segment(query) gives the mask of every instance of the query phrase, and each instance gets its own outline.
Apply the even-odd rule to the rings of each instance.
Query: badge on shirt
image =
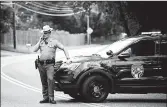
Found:
[[[50,40],[48,44],[48,47],[53,48],[54,48],[54,45],[51,40]]]

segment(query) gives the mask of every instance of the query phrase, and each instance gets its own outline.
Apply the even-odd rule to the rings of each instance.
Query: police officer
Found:
[[[67,63],[70,63],[70,59],[69,54],[65,47],[58,41],[57,40],[50,37],[51,36],[51,32],[53,29],[52,27],[51,29],[49,25],[45,25],[43,28],[42,33],[43,31],[43,36],[41,36],[38,42],[35,46],[31,48],[32,50],[30,51],[37,52],[39,49],[40,51],[40,55],[38,63],[38,68],[40,75],[42,86],[43,101],[42,99],[40,102],[41,103],[49,103],[56,104],[56,101],[54,101],[54,78],[53,80],[54,72],[54,67],[55,59],[56,49],[58,48],[64,51],[65,55],[67,59]]]

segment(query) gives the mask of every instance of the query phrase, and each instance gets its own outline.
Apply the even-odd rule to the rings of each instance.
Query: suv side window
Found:
[[[150,56],[155,55],[155,42],[152,40],[142,40],[136,43],[131,46],[132,55],[135,56]]]
[[[161,41],[160,50],[160,54],[163,55],[167,55],[167,40],[163,40]]]

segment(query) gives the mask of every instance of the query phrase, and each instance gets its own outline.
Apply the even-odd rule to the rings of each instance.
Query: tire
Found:
[[[108,84],[108,80],[106,79],[105,78],[105,77],[97,75],[93,75],[93,76],[88,77],[84,82],[82,86],[82,94],[85,100],[85,101],[92,102],[100,102],[104,101],[107,97],[109,93],[109,88],[110,88]]]
[[[80,100],[82,99],[82,96],[76,93],[69,93],[69,97],[70,96],[75,99]]]

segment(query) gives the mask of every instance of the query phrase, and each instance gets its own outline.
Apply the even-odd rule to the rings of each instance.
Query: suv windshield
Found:
[[[117,53],[127,46],[129,45],[138,39],[139,38],[130,38],[126,39],[123,39],[115,42],[107,46],[103,49],[100,51],[96,53],[100,55],[103,57],[108,57],[108,55],[106,55],[106,52],[110,50],[114,53],[113,54]]]

